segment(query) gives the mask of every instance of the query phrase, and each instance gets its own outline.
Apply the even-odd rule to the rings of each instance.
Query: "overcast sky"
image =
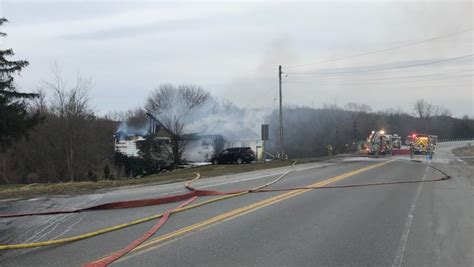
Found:
[[[0,13],[10,21],[2,31],[8,32],[8,37],[0,42],[2,48],[13,47],[17,59],[29,59],[30,65],[16,81],[24,91],[36,89],[43,81],[51,78],[50,66],[53,59],[59,64],[67,79],[72,82],[77,71],[94,80],[94,86],[91,93],[95,110],[103,114],[115,110],[124,110],[142,105],[149,92],[161,83],[188,83],[204,86],[220,99],[228,99],[243,107],[277,107],[277,66],[282,63],[284,73],[284,104],[320,107],[325,103],[343,105],[348,102],[369,103],[374,109],[401,108],[411,112],[413,103],[420,98],[446,107],[458,116],[466,114],[474,117],[473,46],[473,6],[473,1],[379,1],[245,2],[81,1],[0,1]],[[355,55],[448,35],[459,34],[387,51],[316,64],[311,63]]]

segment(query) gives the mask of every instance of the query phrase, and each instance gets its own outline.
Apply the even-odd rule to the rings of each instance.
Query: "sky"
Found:
[[[344,105],[349,102],[368,104],[375,110],[391,108],[412,112],[413,103],[419,98],[446,107],[456,116],[474,116],[473,44],[474,6],[472,1],[310,1],[303,2],[287,1],[223,1],[217,2],[183,1],[41,1],[0,1],[0,16],[6,17],[10,22],[1,30],[9,35],[0,42],[1,49],[14,48],[16,59],[27,59],[31,64],[15,80],[22,91],[29,91],[41,87],[44,81],[52,80],[51,64],[56,61],[65,77],[72,85],[78,72],[94,81],[90,94],[93,107],[98,113],[105,114],[112,111],[122,111],[143,105],[146,98],[153,89],[164,83],[201,85],[220,100],[229,100],[242,107],[278,108],[278,64],[283,66],[283,105],[321,107],[328,104]]]

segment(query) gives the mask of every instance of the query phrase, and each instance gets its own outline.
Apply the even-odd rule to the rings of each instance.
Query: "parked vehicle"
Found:
[[[392,137],[393,148],[395,148],[400,149],[402,145],[402,143],[401,136],[397,135],[398,134],[393,134]]]
[[[413,153],[416,154],[427,154],[428,152],[433,153],[437,142],[438,137],[436,135],[420,134],[411,134],[413,135],[407,137],[406,142],[413,149]]]
[[[218,164],[235,163],[239,164],[246,163],[250,163],[255,160],[255,154],[251,149],[250,147],[235,147],[233,148],[228,148],[219,153],[212,158],[211,162],[214,164]]]
[[[370,150],[370,146],[371,146],[369,142],[365,141],[358,141],[357,145],[357,149],[356,153],[361,156],[367,156]]]
[[[392,153],[393,147],[393,143],[392,139],[393,135],[389,134],[386,134],[384,130],[379,130],[381,131],[372,131],[367,140],[368,143],[370,144],[368,152],[368,155],[376,155],[374,156],[383,155],[391,155]]]

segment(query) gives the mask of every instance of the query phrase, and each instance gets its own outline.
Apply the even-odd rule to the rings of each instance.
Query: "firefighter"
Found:
[[[431,143],[430,142],[427,146],[427,155],[430,155],[428,156],[430,161],[431,160],[432,160],[434,152],[434,145]]]
[[[428,143],[425,147],[426,153],[426,160],[430,160],[431,159],[430,155],[431,151],[430,153],[430,147]]]
[[[328,152],[328,156],[332,156],[332,154],[333,148],[331,144],[330,143],[327,147]]]
[[[379,147],[378,143],[374,143],[373,145],[373,149],[375,157],[377,157],[378,159],[379,155]]]

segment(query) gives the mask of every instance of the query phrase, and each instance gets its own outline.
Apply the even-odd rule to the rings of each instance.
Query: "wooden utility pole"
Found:
[[[280,142],[280,159],[284,159],[284,146],[283,127],[283,121],[282,102],[282,67],[280,64],[278,69],[279,83],[279,114]]]

